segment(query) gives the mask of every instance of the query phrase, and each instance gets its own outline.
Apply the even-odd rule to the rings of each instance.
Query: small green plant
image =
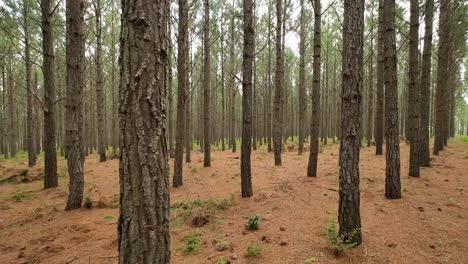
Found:
[[[190,252],[194,251],[199,248],[200,238],[201,235],[197,233],[193,233],[195,234],[191,234],[184,237],[183,240],[185,243],[185,244],[182,249],[184,253],[185,252],[187,253]]]
[[[198,168],[196,167],[192,167],[191,169],[191,173],[195,174],[198,173]]]
[[[250,257],[255,257],[260,255],[262,250],[262,249],[261,245],[251,242],[253,243],[250,243],[247,249],[247,256]]]
[[[326,227],[325,234],[330,246],[333,250],[333,255],[338,256],[342,255],[345,250],[353,248],[356,246],[356,243],[352,243],[349,239],[347,240],[342,237],[337,235],[336,230],[336,225],[333,221],[329,221]],[[356,231],[353,231],[350,237],[351,238],[355,236],[358,230],[354,230]]]
[[[229,262],[223,257],[222,257],[218,260],[217,264],[228,264]]]
[[[258,215],[254,214],[248,218],[248,219],[246,223],[246,229],[251,231],[260,229],[259,228],[260,218]]]
[[[15,192],[12,196],[12,198],[18,201],[25,199],[29,199],[33,197],[33,194],[30,192],[20,191]]]
[[[117,218],[113,215],[105,215],[104,218],[106,220],[114,220]]]
[[[313,257],[311,257],[304,260],[304,262],[305,264],[309,264],[314,263],[317,261],[317,258]]]

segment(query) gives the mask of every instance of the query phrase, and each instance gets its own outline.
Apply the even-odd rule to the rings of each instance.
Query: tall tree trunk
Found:
[[[283,84],[284,82],[284,71],[282,71],[282,65],[284,62],[282,47],[282,30],[283,20],[282,15],[283,13],[282,0],[276,0],[276,13],[277,17],[276,30],[276,63],[275,86],[274,109],[273,135],[273,139],[274,157],[276,167],[282,165],[281,155],[282,147],[283,112],[284,90]]]
[[[221,145],[222,151],[225,151],[225,138],[226,140],[225,131],[226,124],[225,115],[225,82],[225,67],[224,69],[225,64],[224,43],[224,8],[221,15],[221,22],[222,20],[221,27],[220,41],[221,51],[221,105],[222,109],[221,118]]]
[[[445,91],[447,90],[448,60],[450,46],[449,33],[449,10],[450,0],[440,0],[439,25],[439,39],[438,52],[437,75],[437,83],[435,97],[435,128],[434,132],[435,134],[433,152],[434,155],[439,155],[439,151],[443,150],[446,136],[446,125],[447,125],[445,113],[446,113],[445,109],[447,108],[446,103],[447,97],[450,95]]]
[[[378,15],[378,24],[377,59],[377,79],[376,110],[374,132],[376,147],[376,155],[382,155],[383,153],[384,119],[384,54],[384,26],[384,0],[379,0]]]
[[[241,157],[241,189],[242,197],[250,197],[253,195],[251,178],[251,160],[252,116],[252,77],[254,54],[254,38],[253,12],[254,4],[252,0],[243,0],[244,22],[243,28],[244,32],[243,57],[242,105],[242,134]]]
[[[83,119],[83,93],[85,84],[84,75],[84,71],[85,67],[83,59],[85,58],[84,20],[85,4],[84,0],[67,0],[66,3],[66,34],[67,38],[66,43],[66,63],[67,67],[66,84],[67,91],[66,104],[66,136],[65,134],[67,162],[69,177],[69,193],[66,210],[71,210],[80,208],[82,203],[84,186],[84,160]]]
[[[53,18],[52,10],[55,1],[41,0],[42,20],[42,31],[43,41],[42,39],[43,49],[42,51],[43,55],[44,94],[44,133],[43,137],[44,141],[44,161],[45,165],[44,174],[44,188],[52,188],[58,186],[57,167],[56,141],[55,106],[55,58],[54,51]]]
[[[28,0],[23,0],[23,26],[24,34],[25,56],[25,66],[27,98],[27,132],[28,166],[32,167],[36,165],[36,153],[34,141],[33,115],[32,85],[31,80],[31,75],[30,42],[29,19],[29,7]]]
[[[183,152],[185,141],[186,119],[185,115],[186,111],[186,99],[188,95],[187,90],[188,89],[189,71],[188,64],[189,56],[188,21],[188,8],[189,8],[187,0],[179,0],[179,12],[178,35],[178,48],[177,67],[178,89],[177,112],[176,137],[175,152],[173,187],[177,187],[183,185]]]
[[[307,171],[307,175],[310,177],[317,177],[317,168],[319,147],[320,117],[320,83],[321,55],[320,57],[321,49],[321,5],[320,0],[314,0],[314,39],[313,43],[314,47],[313,60],[313,74],[312,97],[312,115],[310,147],[310,152]]]
[[[102,48],[101,37],[102,33],[101,18],[101,9],[100,0],[94,1],[95,15],[96,46],[95,64],[96,92],[97,121],[98,135],[98,153],[100,158],[100,162],[103,162],[107,160],[106,155],[106,143],[105,130],[104,115],[105,99],[103,89],[102,66]]]
[[[120,142],[121,150],[120,175],[120,215],[118,228],[119,236],[119,263],[145,263],[166,264],[170,263],[169,204],[169,180],[168,153],[166,137],[167,91],[166,87],[168,47],[167,25],[169,16],[169,1],[129,0],[122,3],[121,69],[120,124]]]
[[[390,199],[394,199],[401,198],[400,167],[399,131],[398,122],[398,98],[397,75],[396,31],[395,30],[395,0],[385,0],[384,7],[384,45],[384,73],[385,95],[385,128],[386,150],[386,173],[385,196]]]
[[[343,42],[343,69],[342,92],[342,110],[341,119],[342,139],[340,145],[340,157],[339,161],[340,165],[339,186],[339,236],[345,240],[360,246],[362,242],[360,213],[359,166],[359,161],[361,141],[361,116],[363,81],[364,68],[363,63],[364,19],[364,0],[355,1],[345,0],[344,11]]]
[[[35,143],[34,142],[36,153],[38,155],[41,151],[41,137],[40,108],[41,107],[40,103],[36,100],[34,100],[34,129],[35,130],[34,134],[35,138],[34,137]],[[37,71],[34,71],[34,80],[33,91],[34,95],[38,97],[38,85],[39,87],[38,80],[38,75]]]
[[[12,67],[13,62],[11,58],[10,59],[8,74],[8,92],[9,114],[9,139],[10,157],[15,157],[17,149],[17,137],[19,132],[17,128],[16,103],[16,92]]]
[[[192,99],[191,97],[192,93],[192,89],[189,89],[186,99],[185,120],[185,162],[190,164],[191,160],[191,148],[192,143],[191,122],[191,109]],[[191,86],[191,82],[188,86],[189,87]]]
[[[236,98],[235,100],[237,90],[235,84],[235,80],[236,68],[234,43],[235,39],[234,18],[235,18],[234,7],[233,5],[233,10],[231,11],[230,32],[231,41],[230,44],[230,52],[229,50],[230,58],[230,69],[231,73],[230,82],[230,143],[233,153],[236,152],[236,135],[235,116],[236,118],[235,104]]]
[[[118,146],[118,136],[119,138],[117,124],[118,115],[117,111],[118,105],[118,100],[116,94],[116,86],[115,82],[116,76],[115,77],[116,69],[116,50],[115,46],[116,46],[115,34],[111,34],[111,43],[110,54],[112,62],[111,65],[111,101],[112,105],[111,107],[112,111],[111,124],[111,136],[112,140],[113,154],[116,155]],[[115,12],[114,9],[114,5],[112,5],[112,11],[111,27],[114,31],[114,21],[115,17],[114,16]]]
[[[373,71],[374,67],[373,63],[374,53],[374,14],[374,0],[371,3],[371,8],[370,13],[372,21],[371,23],[370,32],[369,64],[368,77],[369,83],[368,87],[367,110],[367,132],[366,130],[367,147],[370,147],[372,145],[373,131],[373,115],[374,111],[373,107],[374,101],[374,78]]]
[[[7,128],[9,127],[7,123],[8,118],[7,120],[6,93],[7,86],[6,73],[6,58],[4,58],[2,62],[2,115],[2,119],[0,120],[2,127],[2,132],[3,130],[1,141],[2,146],[3,150],[2,153],[4,154],[4,158],[7,159],[9,156],[7,140]]]
[[[209,30],[210,24],[210,17],[209,12],[210,8],[209,4],[209,0],[204,0],[204,39],[204,73],[203,82],[204,94],[204,102],[203,106],[204,114],[203,122],[204,126],[204,134],[203,132],[204,140],[204,167],[211,167],[211,142],[210,131],[211,127],[210,120],[210,99],[211,95],[210,91],[211,87],[210,82],[211,73],[210,62],[210,34]]]
[[[409,128],[410,154],[409,163],[409,176],[419,177],[420,173],[420,166],[419,157],[420,153],[419,148],[419,143],[420,135],[419,137],[420,117],[420,105],[419,107],[420,100],[419,77],[419,52],[418,48],[419,42],[419,0],[410,0],[410,21],[409,44],[409,52],[408,57],[409,61],[408,80],[408,99],[407,103],[408,107],[408,120],[407,125]]]
[[[299,62],[299,113],[298,112],[299,120],[299,133],[298,154],[301,155],[303,151],[304,146],[305,132],[305,118],[307,114],[307,109],[306,111],[307,104],[307,100],[305,84],[305,27],[306,27],[305,23],[305,19],[304,0],[301,0],[300,3],[301,8],[300,19],[300,38],[299,51],[300,55]]]
[[[268,49],[268,60],[267,64],[268,72],[268,80],[267,88],[268,86],[267,99],[267,121],[266,119],[267,125],[267,151],[270,152],[272,151],[272,110],[271,112],[272,104],[272,87],[271,66],[271,62],[272,58],[271,53],[271,47],[272,29],[273,25],[272,24],[272,19],[271,12],[272,8],[270,5],[270,0],[268,3],[268,43],[267,41]]]

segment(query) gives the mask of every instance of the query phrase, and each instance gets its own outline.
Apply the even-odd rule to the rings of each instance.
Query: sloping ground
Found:
[[[433,160],[431,168],[422,168],[421,178],[410,178],[406,176],[408,168],[408,146],[401,144],[403,198],[399,200],[384,199],[385,156],[374,156],[374,148],[363,148],[361,152],[361,208],[364,244],[357,249],[347,250],[343,256],[338,258],[333,255],[324,233],[327,224],[336,220],[338,200],[338,145],[327,145],[319,157],[319,177],[306,178],[308,153],[300,157],[294,152],[283,153],[283,167],[273,167],[273,156],[263,148],[252,153],[254,198],[242,199],[240,195],[239,153],[212,151],[212,168],[203,168],[202,155],[194,152],[192,164],[185,164],[184,186],[171,190],[172,263],[217,263],[223,257],[231,263],[303,263],[307,259],[312,263],[451,263],[468,264],[468,144],[455,139],[444,152]],[[43,190],[41,181],[0,184],[0,263],[117,263],[118,160],[99,163],[97,157],[91,156],[85,163],[86,195],[95,207],[64,213],[67,191],[66,165],[63,160],[59,160],[60,187],[53,190]],[[27,168],[25,164],[7,160],[0,165],[0,178],[5,178]],[[255,213],[261,217],[260,228],[256,231],[246,231],[245,224],[248,217]],[[249,244],[259,248],[257,257],[246,257]],[[39,166],[28,171],[29,176],[38,175],[41,170]],[[196,217],[199,228],[192,227],[192,219]]]

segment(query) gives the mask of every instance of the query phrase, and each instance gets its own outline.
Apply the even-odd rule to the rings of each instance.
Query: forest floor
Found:
[[[459,138],[451,140],[448,148],[432,160],[432,168],[422,168],[420,178],[408,178],[408,146],[401,143],[402,200],[388,200],[384,198],[385,156],[374,156],[374,148],[363,147],[361,153],[361,211],[363,243],[359,248],[347,250],[339,257],[334,256],[324,230],[337,219],[338,193],[338,145],[326,145],[319,157],[318,178],[306,178],[308,152],[298,157],[296,150],[283,153],[283,167],[273,167],[273,155],[263,147],[252,153],[253,198],[247,199],[240,198],[239,153],[212,151],[212,168],[203,168],[202,154],[194,151],[191,164],[184,164],[184,186],[171,190],[171,231],[172,263],[221,263],[222,257],[232,263],[380,263],[384,264],[395,263],[437,263],[468,264],[468,143]],[[43,190],[40,175],[43,169],[42,164],[28,170],[25,161],[14,159],[0,161],[0,182],[10,176],[24,174],[18,178],[20,183],[0,183],[0,263],[117,263],[117,227],[119,190],[118,159],[99,163],[97,156],[90,156],[85,163],[85,195],[94,205],[93,209],[82,209],[69,212],[64,211],[68,188],[65,160],[59,159],[59,188]],[[248,217],[253,214],[260,216],[259,231],[247,231],[245,225]],[[249,245],[256,256],[246,256]],[[196,228],[192,223],[204,226]]]

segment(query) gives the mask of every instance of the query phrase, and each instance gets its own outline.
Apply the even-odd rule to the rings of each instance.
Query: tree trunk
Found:
[[[400,169],[399,129],[398,124],[398,98],[397,75],[396,31],[395,30],[395,0],[386,0],[384,4],[384,37],[383,41],[384,59],[384,74],[385,96],[385,128],[386,150],[386,175],[385,196],[390,199],[396,199],[401,198]]]
[[[253,195],[251,178],[251,166],[252,122],[252,77],[254,54],[254,37],[253,12],[254,5],[252,0],[243,0],[244,22],[243,28],[244,32],[243,57],[243,70],[242,93],[242,134],[241,157],[241,189],[242,197],[250,197]]]
[[[305,84],[305,27],[306,27],[305,23],[305,19],[304,0],[301,0],[300,3],[301,7],[300,20],[300,38],[299,51],[300,55],[299,68],[299,114],[298,112],[299,120],[299,129],[298,133],[299,135],[298,150],[298,154],[301,155],[303,151],[304,146],[305,132],[305,120],[307,113],[306,106],[307,108],[307,100]]]
[[[448,61],[450,40],[449,39],[449,25],[448,21],[449,11],[449,0],[440,0],[439,35],[438,57],[437,68],[437,83],[435,97],[435,128],[434,132],[435,134],[433,152],[434,155],[439,155],[439,151],[443,150],[445,141],[446,133],[445,108],[447,109],[446,102],[448,95],[447,91]]]
[[[67,38],[66,43],[66,63],[67,67],[66,84],[67,91],[66,104],[66,136],[65,134],[67,162],[69,177],[69,193],[66,210],[71,210],[80,208],[82,203],[84,186],[84,160],[83,119],[83,93],[85,84],[84,75],[85,64],[83,60],[85,56],[84,21],[85,3],[83,0],[79,1],[75,0],[67,0],[66,3]],[[97,102],[102,104],[102,101]]]
[[[119,263],[145,263],[166,264],[170,263],[169,204],[169,174],[166,135],[167,91],[166,87],[168,51],[167,23],[169,16],[169,1],[142,1],[130,0],[124,2],[122,10],[121,65],[121,75],[122,87],[120,101],[120,141],[121,151],[120,174],[120,215],[118,228],[119,236]]]
[[[16,92],[13,74],[12,66],[13,62],[11,58],[10,59],[8,77],[8,88],[9,118],[9,139],[10,157],[15,157],[17,149],[17,141],[18,131],[17,126],[16,105],[17,107],[16,100]]]
[[[373,134],[373,115],[374,111],[373,107],[374,101],[374,76],[373,72],[374,66],[373,62],[374,56],[374,14],[374,0],[371,3],[371,8],[370,13],[372,21],[371,23],[370,32],[369,64],[368,77],[369,83],[368,87],[367,110],[367,132],[366,130],[367,147],[370,147],[372,144]]]
[[[53,19],[52,9],[55,1],[41,0],[42,20],[43,51],[42,49],[43,57],[44,99],[44,133],[43,137],[44,143],[44,161],[45,165],[44,174],[44,188],[52,188],[58,186],[56,148],[55,99],[55,57],[54,52]]]
[[[100,0],[94,1],[95,13],[95,20],[96,42],[95,68],[96,88],[96,106],[97,120],[98,122],[97,126],[98,130],[98,153],[100,158],[100,162],[103,162],[107,160],[106,155],[106,144],[104,116],[105,99],[103,89],[102,66],[102,48],[101,37],[102,33],[101,18],[101,11]]]
[[[234,10],[232,10],[230,26],[230,33],[231,39],[229,55],[230,53],[230,68],[231,72],[230,81],[230,143],[233,153],[236,152],[236,133],[235,118],[236,114],[235,109],[235,98],[236,94],[235,79],[236,69],[235,56],[234,51],[235,53],[234,44],[235,38],[234,19],[235,17]]]
[[[282,43],[282,28],[283,22],[282,15],[283,13],[282,0],[276,0],[276,12],[277,16],[276,31],[276,63],[275,86],[274,111],[273,131],[273,142],[274,154],[275,166],[282,166],[281,156],[282,146],[283,112],[284,89],[283,85],[284,81],[284,73],[282,70],[282,64],[284,63]]]
[[[222,109],[221,118],[221,145],[222,151],[225,151],[225,138],[226,140],[225,133],[225,129],[226,125],[225,114],[225,70],[224,65],[225,67],[224,40],[224,33],[225,35],[224,28],[224,8],[221,15],[221,22],[222,20],[221,27],[220,41],[221,49],[221,105]]]
[[[177,67],[178,89],[177,112],[176,137],[175,152],[173,187],[177,187],[183,185],[183,152],[185,141],[185,127],[186,119],[185,115],[186,109],[186,103],[189,75],[188,77],[189,72],[188,63],[189,58],[188,21],[188,4],[187,0],[179,0],[179,13],[178,36],[178,48]]]
[[[203,135],[204,139],[204,167],[211,167],[211,144],[210,131],[211,127],[210,122],[210,91],[211,87],[210,82],[210,75],[211,71],[210,64],[210,38],[209,29],[210,25],[209,4],[209,0],[204,0],[204,37],[203,35],[204,43],[204,75],[203,79],[204,97],[204,102],[203,106],[204,114],[203,123],[204,127],[204,131]]]
[[[25,66],[27,98],[27,136],[28,162],[28,166],[31,167],[36,165],[36,153],[34,141],[33,115],[32,87],[31,78],[30,40],[29,23],[29,5],[27,0],[23,0],[23,26],[24,34],[25,56]]]
[[[378,32],[377,53],[378,51],[377,60],[377,79],[376,112],[375,121],[374,132],[376,147],[376,155],[381,155],[383,154],[384,116],[384,33],[385,35],[384,28],[384,0],[379,0],[378,17]]]
[[[364,0],[355,1],[345,0],[344,9],[343,44],[343,68],[342,91],[342,107],[341,122],[342,138],[340,146],[340,156],[339,161],[340,165],[339,186],[339,236],[345,240],[360,246],[362,242],[360,213],[359,166],[359,161],[361,141],[361,109],[362,105],[361,92],[363,89],[363,53],[364,31]]]
[[[309,160],[308,164],[307,173],[308,177],[317,177],[317,168],[319,147],[320,117],[320,83],[321,55],[320,57],[321,49],[321,5],[320,0],[314,0],[314,35],[313,74],[312,97],[312,114],[310,150]]]
[[[407,101],[408,109],[408,120],[407,125],[409,129],[410,152],[409,165],[409,176],[415,177],[419,177],[420,173],[419,150],[419,143],[420,135],[419,137],[420,117],[420,105],[419,107],[420,100],[419,77],[419,52],[418,48],[419,42],[419,0],[410,0],[410,21],[409,44],[409,51],[408,58],[409,62],[408,79],[408,97]]]

